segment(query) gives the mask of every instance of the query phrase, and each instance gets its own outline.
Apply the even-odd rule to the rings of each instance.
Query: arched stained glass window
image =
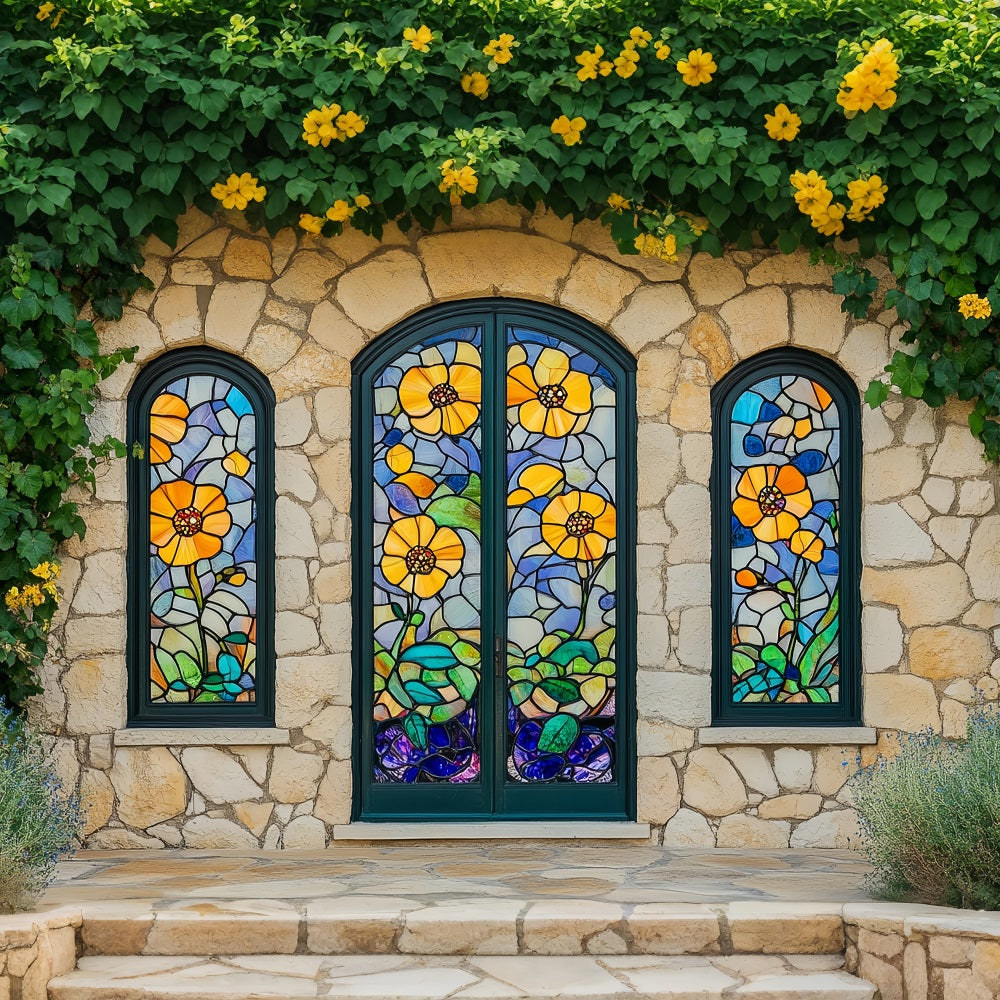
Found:
[[[718,723],[831,724],[857,721],[860,712],[859,397],[851,380],[834,364],[806,351],[783,349],[756,356],[735,369],[713,389],[714,445],[713,480],[714,721]]]
[[[633,686],[634,518],[634,364],[625,352],[590,325],[550,308],[492,300],[433,309],[388,334],[358,359],[353,386],[357,428],[355,507],[359,652],[358,754],[364,818],[457,816],[582,815],[628,817],[634,808]]]
[[[129,551],[130,555],[129,598],[130,722],[160,725],[269,724],[273,721],[273,394],[265,378],[248,365],[222,352],[200,348],[173,352],[154,361],[140,375],[129,397]]]

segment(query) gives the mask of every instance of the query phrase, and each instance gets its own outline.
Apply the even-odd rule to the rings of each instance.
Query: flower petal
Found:
[[[588,376],[580,372],[571,371],[566,374],[561,384],[568,394],[566,400],[563,404],[564,408],[575,414],[582,414],[590,411],[592,404],[592,386]]]

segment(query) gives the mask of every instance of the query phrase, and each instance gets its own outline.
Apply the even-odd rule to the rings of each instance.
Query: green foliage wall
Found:
[[[889,373],[899,390],[938,406],[952,395],[974,402],[971,425],[992,458],[1000,455],[1000,370],[992,320],[959,313],[958,298],[973,294],[979,315],[999,308],[998,0],[852,0],[667,0],[514,0],[490,3],[385,2],[272,4],[252,1],[232,10],[183,1],[71,0],[39,5],[8,1],[0,9],[0,595],[31,582],[31,570],[83,526],[66,494],[113,445],[91,443],[85,422],[97,383],[123,356],[100,358],[93,326],[77,317],[88,300],[96,317],[114,318],[141,283],[139,241],[150,232],[173,243],[177,217],[192,203],[210,212],[226,195],[226,182],[249,173],[247,219],[272,231],[289,224],[329,234],[351,224],[377,235],[386,219],[429,225],[464,204],[502,198],[577,216],[606,215],[623,250],[670,254],[686,244],[717,254],[727,244],[748,245],[754,234],[788,252],[804,243],[839,265],[835,286],[851,313],[864,315],[874,285],[862,258],[885,254],[900,284],[889,300],[912,328]],[[55,602],[25,608],[0,603],[0,693],[20,705],[31,692]],[[816,170],[837,206],[849,202],[848,183],[876,174],[886,187],[885,201],[843,230],[861,253],[840,254],[798,206],[790,177]],[[901,68],[893,102],[848,116],[836,99],[841,82],[871,41],[891,40]],[[794,139],[772,139],[764,120],[782,103],[801,121]],[[312,132],[329,123],[326,146],[303,140],[304,120],[314,110]],[[868,394],[876,404],[890,391],[880,382]]]

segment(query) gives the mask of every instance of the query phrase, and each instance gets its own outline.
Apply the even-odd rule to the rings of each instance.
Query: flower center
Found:
[[[172,520],[173,526],[178,535],[185,537],[190,537],[196,534],[201,530],[203,521],[202,513],[196,507],[187,507],[176,511]]]
[[[758,501],[761,511],[766,515],[776,515],[782,511],[786,505],[786,500],[784,495],[775,485],[768,485],[761,490],[758,496]]]
[[[416,545],[410,549],[405,558],[406,567],[410,573],[425,575],[430,574],[436,565],[436,556],[430,548],[420,545]]]
[[[568,398],[568,391],[561,385],[545,385],[539,388],[537,395],[538,400],[545,408],[554,408],[563,406]]]
[[[456,403],[459,399],[459,395],[456,389],[448,383],[440,383],[432,388],[429,394],[429,399],[433,406],[440,408]]]
[[[592,515],[584,511],[577,511],[568,516],[565,527],[568,534],[575,537],[582,537],[594,530],[594,519]]]

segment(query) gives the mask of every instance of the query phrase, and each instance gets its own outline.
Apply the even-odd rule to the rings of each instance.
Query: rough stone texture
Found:
[[[932,684],[927,680],[912,675],[879,674],[866,677],[864,712],[867,724],[885,728],[915,732],[929,727],[940,732],[940,721],[937,698]]]
[[[170,819],[184,811],[188,801],[185,773],[179,762],[165,747],[148,748],[120,748],[116,750],[115,761],[110,771],[110,779],[117,796],[117,813],[122,822],[141,830]]]
[[[992,648],[989,635],[979,630],[949,626],[917,628],[911,635],[909,647],[909,660],[910,672],[934,680],[947,680],[957,677],[978,677],[987,673],[992,659]]]
[[[709,816],[723,816],[741,810],[747,803],[746,791],[735,768],[715,748],[703,747],[690,754],[683,782],[685,804],[692,807]]]

